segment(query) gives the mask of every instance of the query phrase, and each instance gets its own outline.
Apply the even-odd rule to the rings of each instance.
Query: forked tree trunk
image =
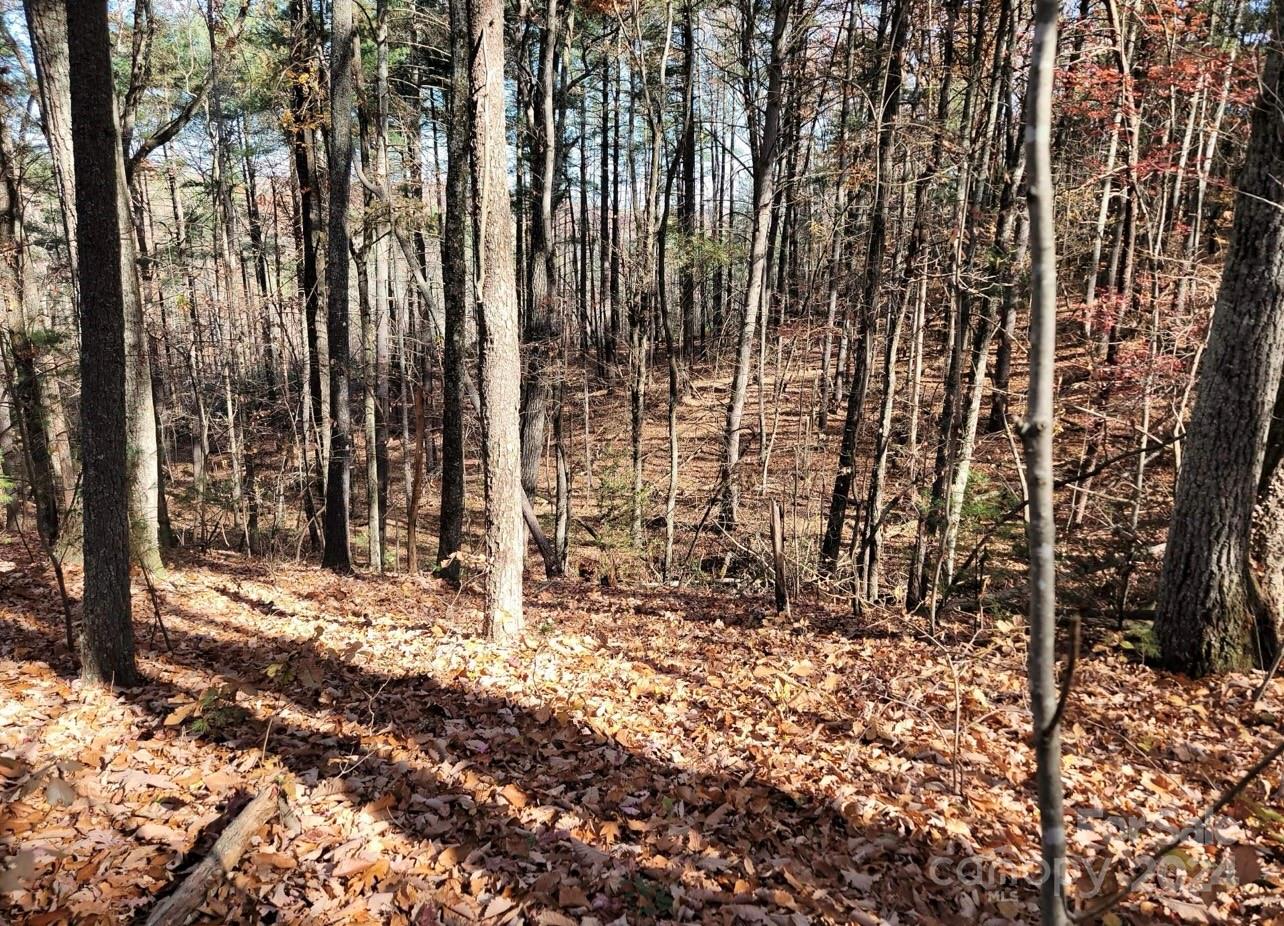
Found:
[[[726,412],[724,435],[724,452],[721,475],[721,520],[726,528],[734,527],[737,517],[740,450],[744,407],[752,362],[752,351],[760,306],[766,281],[767,252],[774,184],[774,168],[779,146],[784,58],[791,7],[791,0],[773,0],[773,23],[767,81],[765,110],[757,137],[751,140],[753,157],[753,184],[752,227],[745,298],[741,314],[735,365]],[[751,11],[743,25],[742,54],[747,59],[750,54],[754,23]],[[755,96],[751,78],[745,76],[745,105],[756,112]]]

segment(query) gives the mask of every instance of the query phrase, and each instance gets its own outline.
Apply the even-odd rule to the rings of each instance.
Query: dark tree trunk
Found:
[[[84,518],[84,580],[86,591],[83,608],[82,675],[87,681],[114,686],[131,686],[137,679],[130,598],[128,492],[126,450],[126,399],[125,300],[123,291],[119,204],[123,175],[112,80],[106,0],[67,2],[67,16],[77,238],[79,253],[82,391],[96,399],[82,403]]]
[[[349,513],[352,446],[349,386],[349,240],[347,218],[353,148],[352,111],[354,100],[353,69],[353,8],[351,0],[335,0],[332,7],[330,186],[327,268],[327,329],[330,366],[331,444],[326,493],[324,566],[338,572],[351,570],[349,542]]]
[[[681,349],[688,363],[694,358],[698,327],[695,276],[691,248],[696,232],[697,195],[695,165],[696,159],[695,85],[696,55],[694,28],[693,0],[687,0],[684,6],[682,25],[682,39],[684,46],[683,74],[686,117],[681,146],[681,160],[682,180],[679,214],[682,233],[688,244],[687,253],[682,262],[680,273],[680,312],[682,328]]]
[[[306,447],[314,432],[324,429],[322,383],[318,318],[321,292],[319,264],[320,237],[322,224],[318,173],[311,125],[316,119],[314,102],[308,99],[305,81],[298,79],[291,84],[291,129],[289,136],[295,179],[298,187],[299,287],[304,319],[305,403],[302,407],[300,440],[306,457]],[[292,67],[301,73],[311,71],[314,66],[310,8],[301,0],[292,0]],[[315,509],[325,493],[324,458],[318,446],[315,474],[305,466],[304,506],[309,522],[309,532],[316,547]]]
[[[464,510],[463,387],[463,365],[465,361],[467,307],[472,295],[471,246],[468,217],[471,209],[469,127],[469,71],[467,35],[468,22],[465,0],[450,0],[451,80],[447,127],[447,165],[445,225],[442,240],[442,258],[444,313],[441,497],[437,559],[444,577],[457,581],[461,569],[456,555],[461,551]]]
[[[903,0],[890,9],[892,36],[887,58],[886,75],[879,119],[878,156],[879,171],[875,188],[865,260],[864,282],[862,296],[862,358],[868,358],[881,284],[883,253],[886,236],[886,206],[892,179],[892,145],[895,135],[894,121],[900,105],[901,91],[901,70],[908,32],[908,17]],[[854,476],[855,451],[869,373],[867,359],[861,359],[861,367],[850,383],[837,471],[821,548],[822,563],[828,567],[833,565],[838,555]]]

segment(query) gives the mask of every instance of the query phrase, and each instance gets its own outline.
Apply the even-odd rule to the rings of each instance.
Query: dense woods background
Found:
[[[5,305],[0,437],[7,550],[43,597],[36,623],[12,622],[7,657],[78,661],[84,677],[120,687],[159,677],[135,651],[174,651],[174,603],[229,574],[243,611],[225,630],[250,637],[273,583],[331,583],[317,573],[438,577],[390,600],[348,578],[317,593],[336,608],[374,594],[386,615],[470,600],[484,637],[501,643],[582,621],[628,640],[634,618],[665,640],[676,612],[747,629],[707,645],[782,653],[791,685],[832,698],[851,687],[849,662],[911,646],[935,685],[951,687],[950,792],[963,795],[964,690],[1019,690],[1028,627],[1036,767],[1024,819],[1041,809],[1046,862],[1065,857],[1059,729],[1074,685],[1094,699],[1146,662],[1197,677],[1230,672],[1244,718],[1270,703],[1284,601],[1284,432],[1272,410],[1284,395],[1284,146],[1279,5],[1253,0],[1099,0],[1030,6],[1002,0],[741,0],[449,0],[139,0],[106,4],[0,0],[0,293]],[[271,665],[322,697],[352,666],[295,642]],[[600,921],[714,916],[670,891],[631,908],[612,887]],[[1227,773],[1280,750],[1251,731],[1204,727],[1190,737],[1239,750]],[[177,652],[255,664],[254,644],[195,640],[179,619]],[[794,909],[746,873],[717,889],[775,915]],[[883,894],[875,906],[807,907],[823,922],[912,909],[912,900]],[[1275,845],[1219,914],[1233,922],[1281,858]],[[178,727],[217,707],[169,693],[163,724]],[[978,896],[964,918],[1033,916],[1036,890],[1010,910]],[[1060,878],[1043,881],[1043,921],[1065,922]],[[1168,810],[1194,811],[1219,794],[1207,775]],[[655,596],[628,617],[586,603],[616,596]],[[1280,800],[1264,765],[1251,776],[1260,807]],[[507,657],[451,637],[476,667]],[[1175,892],[1165,908],[1129,907],[1135,915],[1184,916]],[[304,780],[312,763],[289,749],[278,759]],[[1134,887],[1123,864],[1106,916]],[[992,680],[959,677],[1010,656]],[[754,805],[719,792],[735,818]],[[1146,705],[1147,722],[1164,726],[1164,706]],[[371,699],[368,724],[393,729]],[[864,875],[824,876],[864,891]],[[397,915],[425,908],[397,894]]]

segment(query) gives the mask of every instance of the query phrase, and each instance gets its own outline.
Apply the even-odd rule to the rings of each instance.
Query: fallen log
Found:
[[[278,786],[271,784],[244,808],[218,838],[207,856],[188,873],[177,889],[158,903],[146,920],[146,926],[183,926],[201,904],[215,884],[235,868],[253,836],[277,811]]]

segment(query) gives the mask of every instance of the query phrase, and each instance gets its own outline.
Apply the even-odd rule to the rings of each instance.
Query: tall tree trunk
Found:
[[[1247,665],[1252,655],[1252,621],[1244,576],[1252,515],[1257,498],[1273,404],[1284,364],[1284,178],[1284,5],[1277,1],[1271,7],[1269,44],[1244,167],[1239,178],[1234,221],[1224,272],[1202,365],[1194,410],[1186,438],[1185,459],[1178,478],[1174,508],[1161,577],[1155,629],[1166,664],[1195,676]]]
[[[459,578],[464,510],[464,460],[463,437],[464,375],[468,307],[473,298],[472,238],[469,220],[472,204],[469,130],[471,102],[467,10],[466,0],[450,0],[451,72],[449,105],[446,128],[447,148],[446,205],[441,253],[443,279],[444,317],[441,494],[437,560],[444,577],[456,582]]]
[[[316,101],[309,99],[307,88],[311,82],[305,78],[315,70],[314,46],[310,5],[302,0],[291,0],[291,69],[297,73],[291,84],[291,117],[289,139],[298,194],[299,226],[299,286],[304,322],[305,401],[303,405],[301,441],[308,442],[318,433],[315,474],[307,473],[308,483],[315,481],[317,502],[323,500],[325,493],[325,469],[328,458],[328,383],[324,376],[322,352],[323,341],[318,322],[322,294],[321,245],[322,223],[319,173],[314,140],[314,126],[319,120]],[[311,484],[304,486],[305,508],[315,508]]]
[[[539,43],[538,86],[534,88],[529,148],[531,189],[534,212],[530,225],[530,248],[527,257],[530,286],[526,307],[524,339],[526,351],[522,389],[522,475],[524,491],[533,498],[545,441],[546,421],[551,390],[550,373],[559,338],[558,282],[555,243],[554,214],[558,164],[557,101],[555,91],[560,39],[560,13],[557,0],[547,0]]]
[[[330,425],[331,441],[326,490],[324,566],[338,572],[350,571],[349,518],[352,440],[351,433],[349,347],[349,239],[347,220],[353,148],[352,134],[354,29],[352,0],[335,0],[332,6],[332,37],[330,87],[331,112],[330,139],[330,187],[327,270],[327,327],[330,373],[331,416]]]
[[[388,514],[389,463],[388,444],[390,428],[390,365],[391,279],[390,272],[391,250],[388,236],[380,233],[372,244],[374,251],[374,291],[372,295],[374,410],[374,456],[376,466],[378,513],[373,530],[378,534],[381,551],[386,551],[386,521]],[[371,143],[374,150],[376,172],[382,183],[389,173],[388,141],[389,87],[388,0],[377,0],[375,15],[375,103],[374,136]],[[387,227],[381,222],[380,232]]]
[[[766,280],[767,249],[773,196],[775,167],[779,144],[784,59],[791,8],[791,0],[773,0],[773,24],[768,66],[765,108],[760,129],[751,121],[751,142],[753,177],[753,206],[746,292],[741,314],[735,365],[725,417],[724,450],[721,473],[721,520],[725,527],[734,528],[738,514],[740,445],[744,407],[752,363],[752,353],[758,316]],[[754,29],[753,15],[750,11],[742,28],[741,52],[748,75]],[[756,114],[755,92],[751,79],[746,75],[744,92],[746,108]]]
[[[81,676],[91,683],[127,687],[136,681],[129,570],[129,498],[127,474],[126,331],[125,269],[120,206],[124,177],[112,80],[106,0],[67,3],[69,100],[80,289],[82,391],[95,401],[82,403],[84,518],[84,582],[92,592],[84,597]]]
[[[149,572],[161,572],[158,515],[157,443],[149,360],[128,191],[124,181],[124,161],[117,134],[116,155],[120,159],[117,228],[122,254],[119,270],[125,307],[125,350],[128,358],[126,392],[129,451],[130,544],[136,560]],[[76,224],[68,205],[74,201],[74,168],[66,161],[72,151],[68,54],[68,23],[63,4],[57,0],[26,0],[26,12],[36,58],[42,104],[42,121],[53,161],[59,162],[54,171],[69,233]],[[77,272],[79,243],[69,246],[73,272]]]
[[[683,90],[686,115],[681,142],[681,159],[682,181],[680,203],[680,225],[687,247],[680,269],[679,288],[680,292],[681,346],[684,357],[689,364],[694,358],[698,328],[695,269],[692,246],[697,232],[696,142],[697,128],[695,117],[695,84],[697,67],[694,24],[694,0],[685,0],[681,30],[684,49],[683,70]]]
[[[1044,878],[1040,882],[1040,910],[1043,926],[1063,926],[1067,921],[1064,874],[1066,844],[1057,689],[1055,673],[1055,520],[1053,490],[1053,403],[1057,300],[1054,207],[1050,146],[1053,75],[1056,60],[1058,0],[1036,0],[1035,27],[1025,113],[1025,140],[1030,176],[1027,192],[1031,231],[1032,285],[1029,388],[1026,417],[1020,428],[1025,446],[1029,503],[1027,531],[1029,558],[1029,681]]]
[[[887,220],[886,215],[889,190],[893,180],[893,144],[895,137],[895,118],[900,106],[902,77],[901,73],[908,32],[908,18],[904,0],[899,0],[889,9],[891,36],[886,62],[886,72],[878,119],[877,172],[866,251],[862,293],[861,352],[857,373],[850,382],[836,476],[821,546],[822,565],[832,567],[840,550],[847,509],[854,479],[854,463],[857,439],[869,372],[868,358],[873,342],[877,303],[880,296]]]
[[[521,373],[515,263],[513,249],[513,223],[508,192],[504,73],[504,7],[501,0],[474,0],[469,17],[471,60],[473,219],[476,248],[476,306],[479,346],[486,561],[484,629],[490,640],[503,641],[517,637],[523,629],[522,582],[524,550],[519,409]]]

